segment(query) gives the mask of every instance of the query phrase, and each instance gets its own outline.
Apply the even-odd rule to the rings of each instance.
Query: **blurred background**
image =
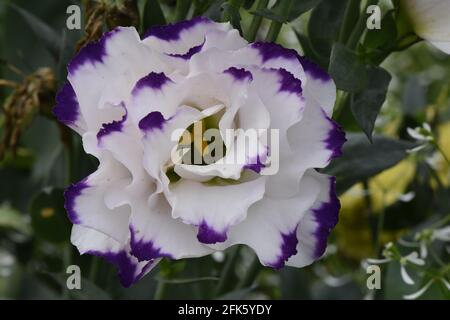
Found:
[[[103,31],[118,25],[136,25],[142,30],[152,25],[179,20],[181,5],[174,0],[104,1],[0,0],[0,299],[151,299],[156,297],[187,299],[229,298],[292,299],[450,299],[450,245],[450,83],[450,58],[423,41],[381,57],[377,54],[398,36],[395,23],[387,18],[381,32],[375,35],[368,32],[355,51],[369,64],[377,61],[392,77],[380,112],[375,122],[373,142],[369,142],[358,118],[358,101],[380,99],[376,92],[371,95],[339,93],[337,120],[347,131],[348,139],[343,156],[324,171],[337,175],[342,207],[338,224],[331,236],[326,254],[319,262],[302,269],[286,268],[276,271],[255,265],[252,251],[244,247],[202,258],[179,261],[164,261],[140,282],[128,289],[121,288],[113,266],[94,256],[80,256],[70,242],[70,225],[63,207],[63,190],[71,182],[78,181],[96,169],[96,160],[84,153],[78,136],[58,123],[51,113],[56,92],[66,79],[66,64],[82,45],[99,37]],[[277,42],[305,54],[325,68],[331,67],[330,51],[346,0],[332,1],[308,1],[309,6],[282,26]],[[255,15],[264,17],[255,39],[263,40],[275,18],[270,10],[258,11],[256,1],[243,1],[238,14],[227,7],[227,1],[189,1],[183,17],[202,14],[219,21],[225,13],[244,30],[248,29]],[[367,286],[367,265],[375,263],[371,259],[381,259],[381,290],[370,290]],[[82,277],[82,290],[66,290],[67,265],[80,265]],[[68,30],[66,8],[77,3],[82,9],[82,30]],[[269,1],[268,8],[272,8],[276,1]]]

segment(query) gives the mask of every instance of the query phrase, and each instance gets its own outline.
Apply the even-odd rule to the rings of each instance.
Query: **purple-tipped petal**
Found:
[[[180,35],[183,31],[187,31],[192,28],[198,25],[203,24],[208,24],[213,22],[207,18],[199,16],[192,19],[179,22],[173,24],[169,24],[161,26],[156,26],[151,28],[145,33],[144,38],[155,37],[162,40],[169,41],[175,41],[180,39]]]
[[[298,79],[293,76],[293,74],[282,68],[277,70],[277,72],[280,78],[280,86],[279,91],[284,91],[294,93],[300,95],[302,94],[302,84],[301,80]]]
[[[114,132],[120,132],[123,130],[124,124],[127,118],[127,114],[126,114],[121,118],[123,119],[112,121],[113,122],[103,124],[102,127],[97,134],[97,138],[100,142],[102,138]]]
[[[263,63],[273,59],[283,58],[289,60],[297,60],[297,54],[295,50],[285,48],[275,43],[267,42],[256,42],[251,45],[252,48],[257,49],[262,59]]]
[[[204,221],[199,225],[198,230],[197,238],[201,243],[208,244],[213,244],[226,241],[227,237],[226,232],[219,232],[215,230],[211,227]]]
[[[79,224],[81,221],[75,209],[75,203],[77,198],[81,195],[83,190],[89,187],[85,180],[70,185],[64,192],[65,202],[64,206],[68,215],[69,220],[74,224]]]
[[[201,44],[193,47],[189,49],[186,53],[182,54],[168,54],[169,56],[179,58],[186,60],[188,60],[194,55],[198,53],[202,50],[204,43]]]
[[[298,55],[298,59],[300,62],[305,72],[309,74],[313,79],[320,80],[324,82],[326,81],[330,81],[331,79],[330,75],[318,65],[313,62],[305,57],[303,56]]]
[[[107,41],[117,34],[122,29],[118,28],[114,29],[114,30],[104,33],[102,37],[98,41],[90,43],[83,47],[79,52],[70,62],[68,66],[68,70],[70,74],[74,74],[80,67],[87,63],[95,64],[99,62],[101,63],[106,55],[106,45]]]
[[[151,131],[155,129],[159,129],[160,130],[162,129],[165,122],[166,121],[161,113],[157,111],[150,113],[142,119],[140,121],[138,125],[139,127],[142,131]]]
[[[253,79],[251,72],[243,68],[231,67],[224,71],[225,74],[230,74],[235,80],[240,81],[252,81]]]
[[[137,262],[132,261],[132,259],[125,250],[117,252],[104,252],[96,251],[92,250],[92,251],[85,252],[89,254],[98,256],[103,258],[114,265],[118,268],[118,274],[121,284],[126,288],[130,287],[134,283],[139,280],[146,274],[148,270],[154,263],[154,261],[148,261],[141,271],[138,270]]]
[[[316,239],[316,243],[314,252],[314,256],[316,259],[322,256],[325,251],[327,244],[327,240],[329,235],[331,231],[336,225],[338,221],[338,216],[340,208],[340,202],[337,196],[336,191],[336,177],[329,177],[329,197],[328,201],[324,202],[317,208],[312,210],[315,220],[317,223],[317,227],[314,233]]]
[[[136,232],[133,227],[130,226],[131,239],[130,242],[131,250],[131,254],[136,257],[139,261],[143,261],[155,259],[164,257],[167,258],[172,258],[171,254],[163,252],[161,248],[157,247],[153,241],[149,241],[139,240],[136,239]]]
[[[75,125],[78,120],[80,116],[79,104],[75,93],[71,84],[67,82],[62,88],[59,92],[56,97],[57,104],[53,109],[53,113],[59,121],[67,125]]]
[[[156,90],[160,89],[167,83],[172,81],[163,73],[160,73],[152,72],[147,75],[139,80],[137,82],[135,86],[132,91],[133,96],[134,95],[139,91],[145,88],[150,88]]]
[[[324,141],[327,149],[331,151],[330,160],[342,155],[342,148],[344,144],[347,140],[345,136],[345,133],[341,126],[333,120],[327,116],[323,110],[324,115],[331,125],[331,129],[328,131],[328,135]]]
[[[281,234],[282,238],[282,242],[280,250],[281,252],[277,259],[274,263],[270,264],[269,266],[275,269],[279,269],[283,267],[284,267],[286,261],[292,256],[298,253],[296,248],[298,243],[298,241],[296,233],[296,228],[291,232],[287,233],[283,233]]]

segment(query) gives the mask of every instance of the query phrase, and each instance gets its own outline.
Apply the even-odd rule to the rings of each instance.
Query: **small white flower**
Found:
[[[404,299],[409,300],[415,300],[417,299],[424,294],[435,281],[436,280],[432,279],[423,287],[416,292],[408,295],[403,295]]]
[[[435,229],[432,234],[432,240],[437,240],[445,242],[450,242],[450,226],[446,226],[446,227]]]
[[[399,200],[403,202],[409,202],[413,200],[415,196],[415,192],[414,191],[410,191],[410,192],[403,194],[400,195],[398,199]]]
[[[429,289],[431,285],[437,281],[438,281],[442,282],[447,289],[450,290],[450,284],[446,279],[442,278],[440,279],[432,279],[428,282],[421,288],[418,291],[408,295],[403,295],[404,299],[409,300],[415,300],[417,299],[421,296]]]

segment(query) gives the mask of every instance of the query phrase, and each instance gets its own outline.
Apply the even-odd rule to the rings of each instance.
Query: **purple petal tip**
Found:
[[[201,243],[208,244],[212,244],[220,242],[223,242],[227,240],[227,237],[226,232],[219,232],[210,227],[206,222],[203,222],[199,225],[198,230],[197,238]]]
[[[68,215],[69,220],[74,224],[78,224],[81,222],[75,210],[75,199],[81,195],[83,190],[89,187],[85,180],[83,180],[77,183],[73,184],[72,184],[65,190],[64,194],[65,202],[64,206]]]

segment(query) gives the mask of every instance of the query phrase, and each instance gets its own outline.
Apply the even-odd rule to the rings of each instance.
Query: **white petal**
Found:
[[[211,243],[222,242],[227,239],[227,232],[230,227],[240,222],[246,218],[248,208],[254,203],[262,199],[264,192],[265,178],[261,177],[252,181],[220,186],[200,183],[183,179],[176,183],[170,186],[170,192],[166,195],[172,207],[172,217],[181,219],[185,223],[198,226],[198,240],[204,243]]]
[[[450,41],[444,41],[446,42],[440,41],[430,41],[430,43],[440,50],[448,54],[450,54]]]
[[[414,285],[414,280],[410,277],[405,268],[402,264],[400,267],[401,275],[402,278],[405,283],[409,285]]]
[[[197,257],[212,253],[211,249],[205,246],[198,241],[196,235],[197,231],[194,226],[187,225],[177,219],[173,219],[171,215],[171,208],[162,194],[155,194],[150,199],[149,204],[146,197],[135,198],[131,204],[131,211],[132,213],[130,225],[131,235],[131,253],[141,261],[155,259],[162,257],[174,259]]]
[[[287,265],[301,267],[308,265],[322,256],[325,251],[328,237],[331,231],[337,223],[340,203],[336,195],[334,178],[326,175],[320,174],[312,170],[308,172],[305,177],[309,177],[315,180],[320,185],[320,192],[313,206],[304,216],[300,222],[297,231],[298,244],[297,247],[297,254],[288,260]]]
[[[77,56],[72,60],[68,67],[69,73],[68,78],[76,94],[79,103],[80,113],[87,123],[87,129],[97,132],[103,123],[107,123],[120,119],[123,115],[123,110],[119,107],[120,103],[127,100],[136,81],[151,71],[162,71],[166,68],[161,62],[159,58],[140,42],[139,36],[134,28],[125,28],[119,27],[110,32],[104,34],[98,42],[91,43],[81,49]]]
[[[406,256],[404,258],[408,261],[414,264],[421,266],[425,265],[425,261],[423,259],[419,258],[419,254],[415,251],[413,252],[412,252]]]
[[[65,208],[72,223],[92,228],[105,234],[114,239],[121,244],[125,243],[129,235],[128,228],[128,224],[130,212],[128,206],[121,206],[109,209],[104,200],[109,194],[115,190],[123,188],[123,185],[130,182],[130,175],[128,171],[116,161],[111,158],[106,158],[101,161],[98,170],[83,180],[68,187],[65,192]]]
[[[70,83],[66,83],[61,89],[57,95],[56,98],[57,105],[53,108],[53,112],[59,121],[65,124],[74,130],[81,135],[87,130],[87,125],[85,120],[81,114],[80,109],[79,103],[73,88]]]
[[[323,110],[319,107],[315,101],[309,101],[303,115],[303,119],[288,130],[288,134],[289,149],[281,153],[280,166],[278,174],[269,177],[267,184],[267,194],[279,197],[289,197],[296,193],[298,189],[298,182],[304,172],[311,168],[323,168],[328,165],[333,158],[341,155],[341,149],[346,140],[345,135],[341,128],[335,122],[329,118]]]
[[[205,42],[205,37],[210,33],[223,31],[222,37],[226,38],[227,32],[231,32],[232,29],[230,23],[216,23],[204,17],[196,17],[196,18],[162,26],[156,26],[149,29],[144,36],[143,42],[149,47],[162,53],[169,54],[175,54],[182,55],[187,53],[192,48],[201,45]],[[227,39],[226,44],[230,45],[231,48],[235,47],[238,40],[235,35],[229,36],[233,39]],[[221,45],[212,40],[214,45]],[[222,47],[227,49],[227,46]]]
[[[305,57],[299,57],[299,61],[300,61],[307,76],[307,80],[303,87],[304,89],[304,95],[307,100],[314,99],[322,108],[328,116],[328,118],[332,116],[334,104],[336,99],[336,87],[334,82],[330,76],[316,64]]]
[[[159,259],[155,260],[140,262],[134,257],[129,254],[129,244],[121,244],[104,234],[93,229],[78,225],[74,225],[72,229],[71,241],[78,249],[81,254],[90,254],[102,257],[109,262],[114,264],[118,269],[119,277],[121,282],[124,287],[128,287],[139,280],[153,268],[159,261]]]
[[[367,262],[371,264],[382,264],[387,263],[393,260],[389,258],[385,258],[387,259],[367,259]]]
[[[300,183],[300,191],[295,197],[288,199],[275,199],[267,197],[264,198],[250,207],[247,218],[239,224],[231,228],[228,235],[228,239],[225,243],[214,246],[214,248],[223,249],[235,244],[244,244],[249,246],[256,252],[261,264],[275,268],[281,268],[289,258],[299,252],[297,247],[298,239],[297,227],[305,213],[313,204],[319,193],[319,185],[317,181],[309,176],[305,176]]]
[[[407,12],[412,22],[415,32],[421,37],[429,41],[442,42],[446,42],[450,41],[450,23],[448,18],[448,14],[450,11],[450,2],[445,0],[429,0],[425,1],[421,0],[402,0],[402,6]]]
[[[418,298],[424,294],[434,282],[436,280],[432,279],[434,280],[431,280],[422,288],[416,292],[408,295],[404,295],[403,298],[407,300],[414,300]]]

